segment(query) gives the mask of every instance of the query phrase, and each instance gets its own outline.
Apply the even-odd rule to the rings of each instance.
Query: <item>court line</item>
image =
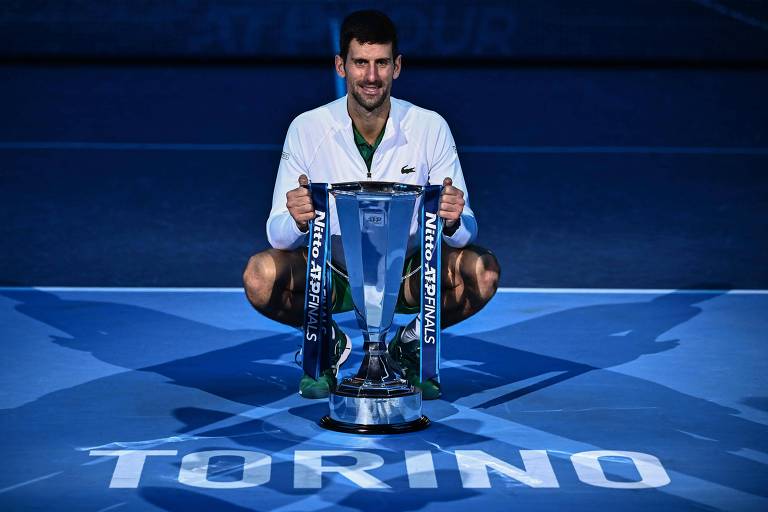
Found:
[[[730,454],[745,458],[752,461],[757,462],[764,465],[768,465],[768,454],[749,448],[740,448],[739,450],[729,451]]]
[[[721,289],[654,289],[638,288],[634,289],[614,288],[520,288],[500,287],[496,292],[505,293],[540,293],[545,294],[549,293],[554,294],[642,294],[655,295],[675,293],[678,294],[718,294],[741,295],[764,295],[768,294],[768,290],[762,289]]]
[[[102,142],[63,142],[41,141],[32,141],[28,142],[0,142],[0,149],[51,149],[74,150],[150,150],[173,151],[281,151],[283,146],[277,144],[240,144],[236,143],[224,144],[178,143],[132,143],[116,142],[112,143]]]
[[[463,145],[458,148],[460,153],[501,154],[658,154],[681,155],[768,155],[768,147],[647,146],[524,146],[502,145]],[[138,143],[116,142],[68,142],[40,141],[18,142],[6,141],[0,143],[0,150],[136,150],[159,151],[233,151],[270,152],[283,150],[280,144],[219,143],[204,144],[200,143]]]
[[[768,23],[722,4],[723,3],[713,0],[689,0],[701,6],[709,9],[753,27],[768,31]]]
[[[722,147],[668,146],[459,146],[459,152],[468,153],[534,154],[657,154],[690,155],[768,155],[768,148],[762,147]]]
[[[704,289],[657,289],[635,288],[533,288],[499,287],[497,293],[536,294],[583,294],[658,295],[674,293],[679,294],[691,294],[768,295],[768,289],[734,289],[730,290]],[[89,292],[166,293],[244,293],[243,288],[239,287],[92,287],[70,286],[0,286],[0,291],[31,291],[35,290],[50,292]]]
[[[54,477],[63,473],[63,471],[57,471],[59,472],[52,473],[20,483],[7,487],[0,489],[0,493],[4,493],[15,489],[35,483],[44,480]]]
[[[97,511],[98,512],[107,512],[107,511],[116,509],[127,504],[127,502],[121,502],[110,506],[108,506]]]

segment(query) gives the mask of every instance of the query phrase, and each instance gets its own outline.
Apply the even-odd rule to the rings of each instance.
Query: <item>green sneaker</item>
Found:
[[[419,354],[420,348],[419,344],[416,340],[410,343],[401,343],[401,336],[406,327],[399,327],[393,340],[388,346],[388,351],[390,355],[403,371],[408,382],[422,391],[422,400],[433,400],[439,398],[441,394],[439,383],[432,378],[422,382],[419,378],[420,374],[420,358]]]
[[[335,340],[335,349],[332,358],[332,367],[326,370],[316,379],[304,373],[299,385],[299,393],[302,397],[310,399],[318,399],[327,398],[332,390],[336,388],[336,379],[339,369],[347,360],[351,352],[351,340],[339,327],[335,321],[331,321],[332,335]]]
[[[327,398],[329,395],[331,390],[335,388],[336,380],[331,370],[327,370],[316,379],[314,379],[306,373],[304,373],[299,385],[299,393],[303,398],[312,399],[320,399]]]

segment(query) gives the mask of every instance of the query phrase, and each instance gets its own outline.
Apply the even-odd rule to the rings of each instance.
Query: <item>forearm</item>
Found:
[[[267,222],[267,237],[270,244],[274,249],[288,250],[292,250],[305,246],[307,241],[306,234],[299,229],[294,220],[289,213],[287,211],[271,214]]]

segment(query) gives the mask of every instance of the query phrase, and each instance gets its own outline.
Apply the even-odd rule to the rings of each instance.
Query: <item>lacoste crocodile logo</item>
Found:
[[[401,173],[403,174],[407,174],[415,172],[415,168],[413,167],[407,167],[407,165],[401,168]]]

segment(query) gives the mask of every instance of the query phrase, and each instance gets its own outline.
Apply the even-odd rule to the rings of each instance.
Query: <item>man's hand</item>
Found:
[[[439,215],[444,221],[444,225],[447,229],[453,227],[458,221],[465,205],[464,196],[464,192],[452,186],[452,179],[446,177],[443,182],[443,190],[440,200],[439,211]]]
[[[299,187],[286,193],[287,201],[287,209],[301,231],[304,232],[308,231],[308,222],[316,217],[312,202],[310,190],[304,187],[309,183],[306,175],[302,174],[299,178]]]

